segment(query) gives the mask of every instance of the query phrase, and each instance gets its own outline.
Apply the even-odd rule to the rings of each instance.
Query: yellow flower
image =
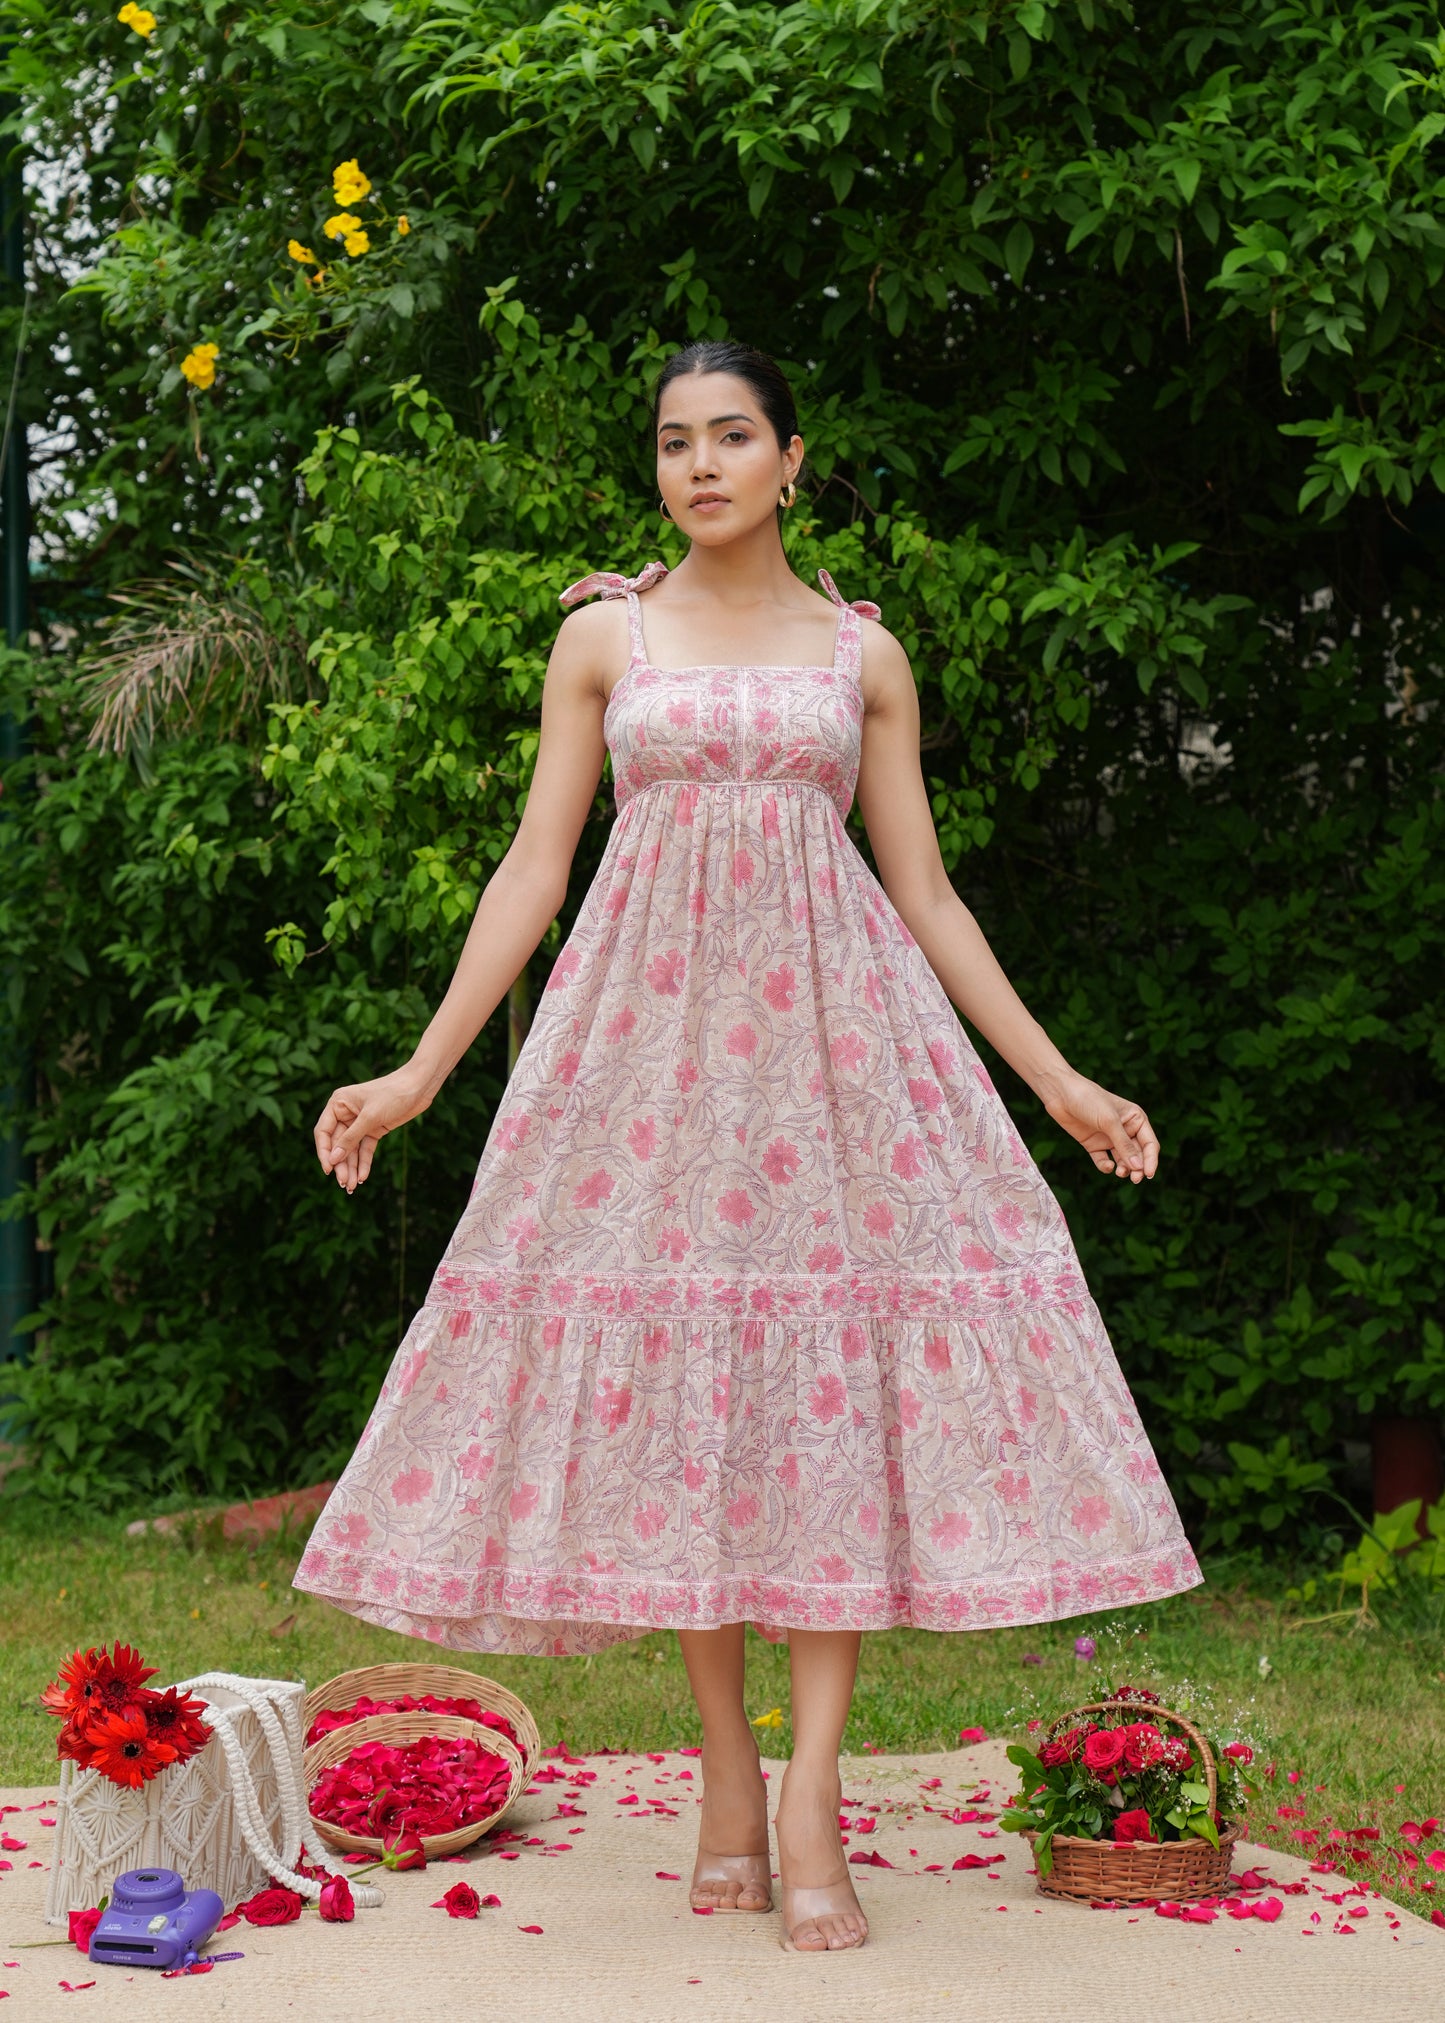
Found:
[[[133,0],[127,0],[127,4],[119,10],[116,18],[143,38],[149,38],[154,31],[157,24],[157,18],[152,12],[135,4]]]
[[[396,220],[396,230],[399,236],[406,236],[411,230],[409,220],[406,214],[400,214]]]
[[[219,347],[216,343],[205,342],[196,344],[182,361],[180,369],[183,375],[192,385],[201,390],[209,388],[215,380],[215,361],[219,355]]]
[[[776,1707],[768,1712],[752,1719],[750,1725],[775,1729],[784,1726],[784,1718],[780,1707]]]
[[[333,189],[336,202],[343,206],[361,202],[371,192],[372,184],[361,170],[358,161],[354,158],[337,166],[333,172]]]
[[[293,237],[288,242],[287,248],[288,254],[293,260],[306,264],[315,264],[316,257],[313,251],[302,244]]]
[[[326,220],[323,227],[326,236],[334,239],[359,231],[362,227],[362,221],[357,217],[344,210]]]
[[[354,256],[362,255],[369,251],[371,242],[365,230],[357,230],[345,235],[344,246],[347,253]]]

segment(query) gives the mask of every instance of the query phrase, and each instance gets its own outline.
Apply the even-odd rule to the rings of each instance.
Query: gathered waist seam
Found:
[[[828,788],[815,781],[789,781],[765,778],[742,780],[733,779],[695,780],[680,778],[668,778],[651,782],[629,794],[626,800],[616,805],[619,816],[640,799],[665,788],[674,789],[691,788],[701,791],[722,791],[735,792],[767,789],[775,792],[790,793],[804,791],[821,795],[842,816],[842,812]]]

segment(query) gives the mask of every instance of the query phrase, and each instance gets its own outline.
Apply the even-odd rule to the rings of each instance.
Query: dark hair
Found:
[[[753,391],[782,448],[786,448],[793,436],[800,433],[793,394],[784,373],[771,357],[750,345],[726,340],[692,343],[673,354],[666,363],[657,384],[653,413],[654,429],[660,423],[663,397],[671,384],[681,377],[706,373],[725,373],[743,380]]]

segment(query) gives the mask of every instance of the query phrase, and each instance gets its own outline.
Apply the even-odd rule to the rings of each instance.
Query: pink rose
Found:
[[[319,1900],[319,1911],[322,1921],[344,1923],[354,1921],[355,1907],[348,1879],[343,1875],[328,1876],[322,1887]]]

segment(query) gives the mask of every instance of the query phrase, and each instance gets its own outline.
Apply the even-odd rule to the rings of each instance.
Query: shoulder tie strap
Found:
[[[659,560],[653,560],[635,577],[627,577],[617,572],[595,572],[570,585],[559,594],[559,602],[565,606],[574,605],[594,595],[607,599],[634,594],[649,588],[669,572],[668,565]]]
[[[855,611],[859,617],[875,620],[881,620],[881,608],[874,602],[864,599],[848,601],[843,599],[827,569],[820,568],[817,573],[821,585],[832,602],[841,608]]]

